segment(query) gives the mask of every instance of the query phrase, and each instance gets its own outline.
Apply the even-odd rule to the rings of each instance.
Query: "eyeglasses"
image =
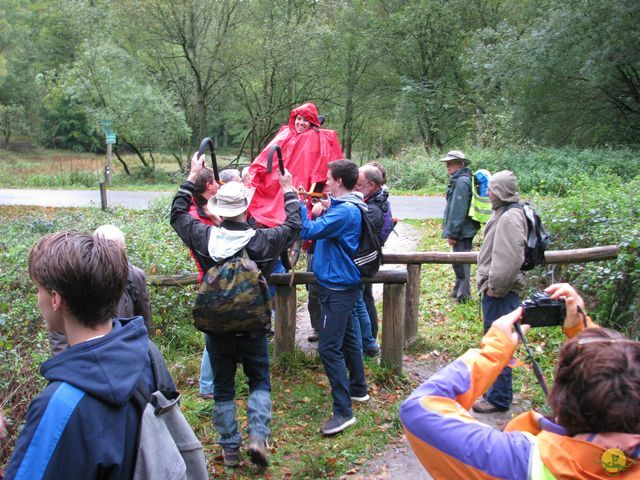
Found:
[[[584,339],[577,340],[577,344],[581,346],[584,345],[595,343],[615,344],[619,343],[634,344],[640,347],[640,342],[629,339],[623,338],[617,339],[595,338],[588,338]]]

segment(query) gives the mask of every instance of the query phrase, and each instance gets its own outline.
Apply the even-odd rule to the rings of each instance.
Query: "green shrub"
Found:
[[[574,184],[575,180],[583,176],[588,176],[603,184],[611,175],[628,181],[640,174],[640,162],[636,151],[629,149],[602,149],[580,150],[568,147],[559,149],[545,148],[529,150],[515,148],[499,150],[468,148],[464,151],[471,162],[472,170],[484,168],[494,172],[507,169],[514,172],[518,178],[520,191],[529,194],[564,196],[573,194],[579,186]],[[448,179],[444,166],[438,159],[442,157],[443,153],[434,153],[430,158],[419,147],[403,150],[397,157],[381,159],[381,162],[387,170],[389,188],[400,190],[420,190],[441,194],[446,186]]]
[[[553,249],[570,249],[614,244],[620,246],[620,254],[616,260],[571,265],[557,272],[559,279],[573,284],[594,302],[591,312],[599,323],[621,330],[637,338],[640,334],[640,208],[637,202],[637,193],[640,188],[640,176],[627,181],[614,174],[600,177],[591,177],[583,175],[574,179],[572,193],[563,198],[547,201],[543,213],[544,222],[553,236]]]

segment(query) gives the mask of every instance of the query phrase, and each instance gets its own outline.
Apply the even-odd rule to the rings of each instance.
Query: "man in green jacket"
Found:
[[[469,217],[469,209],[472,197],[471,171],[467,166],[469,162],[462,151],[452,150],[440,161],[445,163],[450,179],[446,194],[446,204],[442,227],[442,236],[452,248],[454,252],[471,252],[473,239],[480,227],[479,223]],[[470,298],[470,265],[466,264],[452,265],[455,274],[456,280],[451,296],[459,303],[465,303]]]

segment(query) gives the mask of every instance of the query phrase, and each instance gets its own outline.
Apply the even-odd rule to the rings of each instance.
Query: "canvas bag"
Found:
[[[208,480],[207,466],[202,446],[181,411],[179,404],[180,394],[172,388],[172,382],[162,355],[153,343],[149,341],[149,354],[154,376],[158,389],[150,394],[144,383],[140,382],[137,387],[133,399],[141,413],[140,427],[138,436],[136,460],[133,480]]]
[[[209,334],[237,333],[253,330],[262,330],[270,327],[271,315],[271,301],[267,283],[256,263],[248,257],[247,251],[243,248],[240,252],[211,267],[206,273],[200,286],[192,312],[194,325],[197,329]]]

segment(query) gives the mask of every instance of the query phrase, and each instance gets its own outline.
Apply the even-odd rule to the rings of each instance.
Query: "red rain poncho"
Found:
[[[250,166],[251,184],[257,188],[248,211],[258,223],[271,227],[282,224],[285,220],[284,199],[278,180],[278,170],[277,154],[274,155],[271,174],[266,173],[267,159],[270,148],[276,144],[281,148],[284,166],[292,174],[293,186],[297,189],[301,187],[307,192],[314,183],[326,181],[328,162],[344,158],[335,130],[321,129],[316,106],[311,103],[306,103],[291,111],[288,125],[283,125],[274,138],[256,158]],[[312,124],[308,130],[298,134],[295,129],[295,119],[299,114]]]

